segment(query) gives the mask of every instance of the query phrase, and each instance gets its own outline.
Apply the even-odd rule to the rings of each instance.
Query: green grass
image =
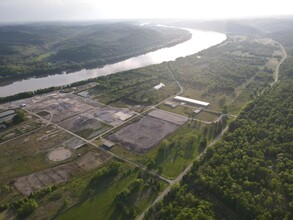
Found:
[[[178,107],[173,108],[165,105],[166,104],[162,104],[158,106],[158,108],[163,110],[175,113],[189,117],[193,115],[193,110],[197,108],[195,107],[193,108],[180,105],[176,106]]]
[[[155,160],[155,165],[154,170],[169,178],[173,178],[179,175],[184,169],[187,166],[198,156],[198,147],[200,130],[195,126],[200,126],[199,123],[191,122],[184,125],[173,133],[160,143],[156,145],[152,148],[146,153],[142,154],[136,153],[120,145],[115,145],[110,151],[122,157],[127,159],[141,164],[142,165],[147,166],[150,160]],[[160,153],[161,147],[166,149],[164,154]]]
[[[49,151],[53,148],[58,146],[63,142],[71,138],[72,136],[65,132],[54,128],[51,126],[47,126],[24,136],[15,139],[1,145],[0,146],[0,167],[1,165],[0,174],[1,178],[0,180],[0,184],[8,184],[9,181],[15,178],[26,175],[55,166],[58,164],[70,161],[76,158],[80,152],[86,151],[92,148],[91,146],[83,147],[74,152],[72,156],[65,161],[57,162],[52,162],[47,159],[47,155]],[[58,131],[52,136],[48,136],[48,131]]]
[[[205,121],[212,122],[216,120],[220,117],[220,114],[213,113],[204,111],[202,111],[196,115],[195,116],[194,118]]]
[[[53,54],[52,52],[49,52],[42,54],[35,58],[36,61],[41,61],[49,57]]]
[[[134,168],[129,165],[123,164],[120,171],[117,175],[108,177],[101,179],[95,187],[96,187],[92,194],[87,197],[83,202],[77,204],[77,205],[60,215],[57,219],[116,219],[129,219],[121,209],[116,207],[116,195],[125,189],[129,187],[131,183],[141,175],[139,169]],[[150,192],[149,188],[152,186],[147,187],[144,185],[140,186],[125,202],[130,204],[135,210],[137,216],[140,213],[156,198],[157,194],[165,188],[166,184],[161,183],[162,185],[161,189]],[[150,184],[151,177],[145,177],[145,183]]]

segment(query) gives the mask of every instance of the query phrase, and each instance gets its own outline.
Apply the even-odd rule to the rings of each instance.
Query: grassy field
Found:
[[[220,114],[213,113],[204,111],[201,111],[201,112],[195,115],[194,118],[197,119],[204,121],[212,122],[216,120],[220,117]]]
[[[163,110],[175,113],[182,115],[184,115],[188,117],[191,117],[193,114],[193,110],[197,108],[185,107],[187,106],[178,105],[178,106],[174,108],[164,105],[166,104],[162,104],[158,106],[158,108]]]
[[[135,215],[137,215],[143,211],[146,207],[149,204],[156,198],[157,194],[165,188],[166,184],[142,173],[137,169],[123,163],[119,169],[119,173],[102,178],[94,185],[95,189],[88,189],[93,186],[87,186],[83,193],[84,194],[89,192],[86,191],[92,190],[90,194],[80,203],[58,216],[57,219],[129,219],[133,219]],[[122,192],[127,191],[129,188],[130,193],[123,202],[132,209],[133,213],[134,214],[125,212],[119,203],[119,199],[117,199],[117,195]],[[138,178],[142,182],[132,190],[133,184]]]
[[[240,111],[242,107],[254,98],[261,90],[269,85],[273,80],[273,75],[277,65],[275,55],[280,53],[280,48],[271,40],[267,38],[257,37],[251,37],[236,35],[230,35],[224,43],[210,48],[199,53],[185,58],[178,59],[174,62],[170,64],[171,70],[184,89],[183,96],[205,101],[210,103],[209,109],[220,111],[226,106],[232,105],[233,113]],[[246,93],[246,98],[240,95]],[[200,59],[196,56],[200,55]]]
[[[65,141],[71,138],[72,136],[51,126],[48,126],[43,128],[24,136],[15,139],[9,142],[0,145],[1,154],[0,155],[0,164],[1,168],[0,173],[1,177],[0,184],[6,184],[12,179],[21,176],[25,175],[45,169],[54,166],[61,162],[52,162],[47,159],[47,155],[49,151],[56,147]],[[89,146],[83,148],[79,148],[78,150],[74,151],[72,156],[67,160],[62,162],[70,161],[76,158],[80,152],[89,149],[93,147]],[[48,132],[55,133],[50,138]]]
[[[119,145],[115,145],[110,151],[120,156],[141,164],[145,166],[150,166],[150,168],[158,172],[167,177],[175,178],[188,164],[196,158],[199,152],[198,146],[199,144],[201,131],[198,129],[201,125],[195,122],[191,122],[186,124],[177,130],[160,143],[151,148],[147,153],[143,154],[136,153],[132,151],[127,149],[123,146]],[[154,162],[153,167],[148,164]]]
[[[0,132],[0,143],[3,142],[10,140],[17,137],[17,136],[22,135],[26,133],[34,130],[41,127],[42,126],[44,126],[44,123],[40,120],[34,116],[31,116],[21,110],[16,111],[19,112],[22,116],[23,119],[20,121],[16,123],[10,123],[7,129],[4,130]]]
[[[171,74],[167,64],[163,63],[159,65],[154,65],[143,68],[127,71],[117,74],[113,74],[105,77],[101,77],[97,79],[98,85],[88,91],[91,96],[101,102],[105,104],[109,104],[114,106],[125,107],[139,105],[145,106],[155,104],[175,94],[180,90],[172,75]],[[158,90],[153,87],[163,82],[166,86]]]

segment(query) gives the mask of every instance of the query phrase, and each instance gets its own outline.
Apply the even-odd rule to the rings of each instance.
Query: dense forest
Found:
[[[195,162],[192,170],[183,180],[180,187],[175,187],[163,201],[157,204],[147,216],[146,219],[201,219],[222,218],[229,219],[233,218],[246,219],[292,219],[293,198],[292,181],[293,129],[293,80],[288,80],[278,84],[248,106],[230,126],[229,131],[220,142],[208,149],[205,155],[199,162]]]
[[[163,27],[149,26],[142,26],[124,23],[109,23],[105,24],[84,25],[80,24],[32,24],[0,27],[0,78],[5,79],[14,78],[29,75],[37,76],[43,74],[54,73],[63,71],[76,70],[84,68],[91,68],[123,60],[133,56],[141,54],[167,46],[172,46],[188,39],[192,36],[187,31]]]
[[[180,184],[175,186],[165,198],[148,211],[144,219],[293,219],[293,199],[293,165],[292,161],[293,149],[293,96],[293,82],[292,78],[293,62],[291,49],[293,44],[286,33],[292,33],[292,30],[283,31],[283,35],[276,35],[270,32],[270,36],[278,36],[277,40],[284,45],[288,53],[288,57],[280,68],[280,81],[270,88],[266,90],[245,108],[240,114],[229,126],[229,130],[217,144],[209,148],[202,158],[198,161],[194,162],[192,170],[184,177]]]

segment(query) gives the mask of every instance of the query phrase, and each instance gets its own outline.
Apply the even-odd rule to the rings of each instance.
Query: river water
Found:
[[[137,56],[117,63],[106,65],[104,67],[92,69],[85,69],[70,73],[56,74],[38,78],[32,78],[16,81],[8,85],[0,87],[0,97],[8,96],[23,92],[33,91],[54,86],[61,86],[88,79],[119,72],[155,64],[161,63],[165,61],[173,61],[177,58],[190,55],[220,43],[226,39],[226,35],[215,32],[209,32],[190,29],[185,29],[192,33],[191,39],[182,43],[176,45],[172,47],[160,49],[156,51]]]

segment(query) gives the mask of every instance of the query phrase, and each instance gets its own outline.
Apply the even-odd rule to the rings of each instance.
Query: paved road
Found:
[[[153,206],[158,202],[164,198],[164,196],[165,196],[169,193],[171,189],[175,184],[180,182],[185,175],[191,170],[193,163],[192,163],[187,167],[186,167],[184,171],[179,175],[178,175],[176,179],[170,183],[170,184],[156,199],[139,217],[135,220],[142,220],[144,217],[146,212]],[[204,152],[203,152],[195,159],[197,160],[203,155],[205,154],[207,149],[211,146],[215,144],[222,136],[228,129],[228,125],[212,142],[208,145]]]
[[[271,84],[274,85],[277,81],[278,83],[279,77],[279,70],[280,66],[284,61],[287,57],[287,54],[284,48],[279,42],[275,41],[273,42],[275,42],[279,45],[282,51],[283,55],[281,60],[277,66],[275,72],[275,77],[274,77],[275,79],[273,83]]]

